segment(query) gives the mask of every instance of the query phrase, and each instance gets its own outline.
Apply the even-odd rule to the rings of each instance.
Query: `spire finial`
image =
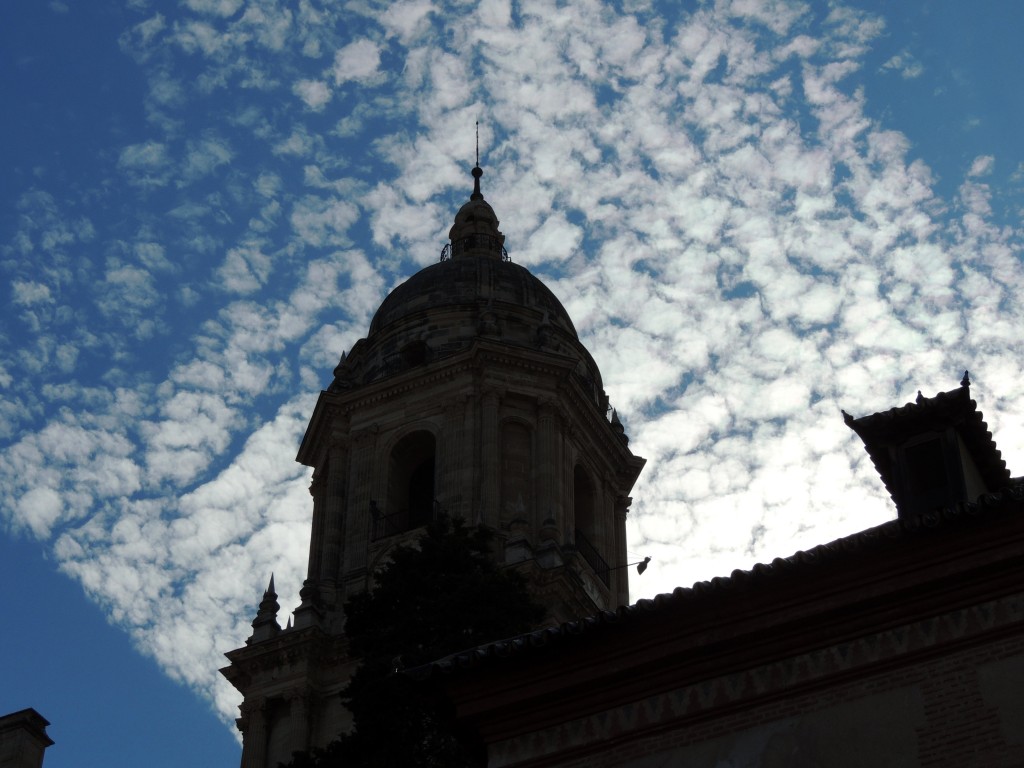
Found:
[[[275,589],[273,573],[271,575],[270,582],[259,605],[256,617],[252,623],[253,633],[247,642],[261,641],[274,636],[280,631],[280,626],[277,621],[277,617],[280,607]]]
[[[480,183],[480,179],[483,173],[479,163],[479,120],[476,123],[476,164],[472,170],[472,174],[474,178],[474,189],[470,199],[473,200],[483,200]]]
[[[960,383],[961,387],[969,387],[970,383],[969,374],[965,369],[963,377]]]

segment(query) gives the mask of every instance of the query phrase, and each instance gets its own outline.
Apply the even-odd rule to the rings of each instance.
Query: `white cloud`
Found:
[[[242,644],[248,633],[252,595],[262,589],[272,569],[282,590],[302,583],[301,555],[307,547],[305,469],[290,461],[312,400],[306,397],[285,404],[274,419],[252,433],[230,468],[172,504],[154,500],[119,505],[115,515],[98,518],[62,534],[53,547],[65,570],[79,579],[90,594],[108,608],[114,621],[130,630],[135,638],[173,677],[207,694],[228,715],[234,710],[237,696],[227,683],[195,661],[206,658],[215,667],[225,642],[234,647]],[[54,500],[38,494],[38,516],[43,517]]]
[[[63,499],[57,491],[48,487],[35,487],[28,491],[17,500],[17,514],[19,521],[27,525],[34,535],[39,539],[43,539],[49,536],[51,528],[60,517],[63,509]]]
[[[217,168],[230,162],[234,154],[226,141],[212,137],[205,137],[198,141],[189,141],[186,148],[184,163],[181,171],[182,183],[189,183],[210,174]]]
[[[291,223],[299,237],[307,244],[314,247],[337,246],[349,245],[350,239],[347,234],[349,228],[359,217],[359,209],[351,203],[343,200],[334,200],[311,197],[305,197],[297,203],[290,217]]]
[[[986,176],[991,174],[996,159],[990,155],[975,157],[967,174],[970,177],[975,177]]]
[[[381,48],[371,40],[363,39],[350,43],[335,53],[333,73],[336,85],[351,80],[360,81],[366,81],[378,74],[380,63]]]
[[[254,4],[250,3],[237,23],[242,39],[253,38],[270,51],[280,51],[284,49],[294,30],[294,14],[289,7],[275,7],[271,4]]]
[[[429,20],[430,14],[438,12],[432,0],[406,0],[402,2],[393,2],[390,6],[390,12],[382,17],[380,21],[390,34],[396,35],[403,45],[408,45],[429,30]],[[481,2],[479,11],[483,13],[485,6],[499,4],[495,3]]]
[[[570,223],[563,214],[558,213],[548,218],[533,234],[525,250],[538,253],[538,260],[563,260],[572,256],[582,240],[582,232],[580,228]]]
[[[225,38],[214,24],[193,20],[188,20],[175,25],[174,34],[174,40],[182,49],[185,53],[192,54],[200,53],[208,57],[223,54],[229,44],[229,40]]]
[[[234,248],[229,251],[219,271],[219,276],[225,289],[233,292],[245,294],[258,290],[266,282],[272,267],[272,259],[260,251],[258,246],[254,244],[241,248]]]
[[[243,4],[243,0],[185,0],[186,6],[192,10],[202,13],[219,16],[226,17],[234,15]]]
[[[314,142],[313,138],[306,132],[304,128],[296,128],[289,136],[275,145],[273,151],[275,154],[296,156],[301,157],[310,154],[313,148]]]
[[[33,281],[25,281],[15,280],[12,285],[12,300],[15,305],[29,306],[40,303],[47,304],[53,303],[53,299],[49,287],[41,283]]]
[[[331,97],[331,92],[327,84],[320,80],[299,80],[293,87],[293,91],[306,105],[310,109],[314,111],[321,111]]]
[[[882,65],[882,70],[888,70],[898,72],[903,79],[914,79],[921,76],[924,72],[924,66],[908,52],[904,51],[893,56]]]
[[[159,187],[167,183],[170,174],[168,168],[170,161],[165,144],[154,141],[149,141],[128,146],[122,149],[119,158],[118,165],[126,174],[130,182],[141,187]]]
[[[158,485],[167,479],[178,487],[190,483],[206,470],[211,456],[226,450],[235,414],[219,395],[208,393],[178,391],[161,405],[162,420],[155,422],[143,422],[138,426],[146,448],[147,482]]]
[[[138,240],[131,245],[131,250],[139,261],[148,269],[154,271],[174,271],[174,265],[167,259],[166,249],[161,243],[148,240]]]
[[[776,35],[783,35],[805,15],[806,7],[799,3],[792,3],[781,0],[733,0],[723,4],[723,8],[728,15],[751,20],[769,27]]]
[[[113,261],[108,267],[102,280],[96,285],[96,305],[102,314],[110,320],[115,322],[137,339],[149,339],[159,330],[160,316],[158,309],[162,302],[153,276],[149,271],[133,265]]]
[[[144,62],[150,58],[154,42],[167,27],[166,18],[161,14],[157,13],[123,33],[119,39],[119,43],[122,50],[131,55],[139,62]]]

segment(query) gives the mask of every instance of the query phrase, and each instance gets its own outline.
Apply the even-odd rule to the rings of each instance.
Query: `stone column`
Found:
[[[363,572],[368,564],[368,551],[371,538],[370,502],[373,486],[376,448],[378,428],[375,424],[353,435],[351,459],[351,512],[347,525],[348,541],[346,567],[348,572],[358,571]],[[380,511],[384,514],[389,514],[391,510],[385,508]],[[381,499],[373,499],[379,503]]]
[[[538,414],[538,448],[537,463],[538,491],[536,509],[537,520],[532,522],[536,530],[543,527],[546,520],[551,519],[555,521],[556,526],[560,524],[562,516],[555,481],[558,470],[556,457],[557,451],[557,403],[552,400],[544,400],[539,403]]]
[[[291,751],[306,751],[309,746],[309,734],[310,730],[309,715],[309,693],[305,690],[292,690],[287,694],[290,704],[291,736],[290,734]]]
[[[324,508],[325,494],[327,485],[324,472],[315,473],[309,488],[310,493],[313,499],[313,509],[307,577],[308,582],[320,579],[323,556],[324,538]]]
[[[499,435],[499,416],[500,394],[497,389],[489,388],[483,392],[481,406],[482,443],[481,447],[482,471],[481,481],[480,508],[477,512],[477,520],[491,526],[497,526],[499,521],[498,510],[500,454]]]
[[[243,749],[241,763],[241,768],[267,768],[266,761],[267,738],[266,701],[262,696],[245,701],[241,706],[242,716],[239,720],[238,726],[243,735]]]
[[[472,524],[479,518],[479,508],[480,500],[479,485],[481,474],[479,426],[479,415],[475,397],[467,395],[461,401],[463,419],[458,448],[458,454],[461,468],[458,481],[462,517]]]
[[[575,541],[576,522],[575,517],[575,480],[574,473],[576,457],[572,441],[574,429],[572,423],[564,424],[562,439],[559,442],[562,456],[561,461],[561,479],[562,487],[560,496],[563,500],[564,519],[561,523],[566,541]]]
[[[325,502],[327,484],[324,471],[315,475],[309,489],[313,499],[313,511],[309,558],[306,578],[300,590],[301,604],[294,612],[295,628],[303,628],[319,624],[322,614],[321,572],[323,567]]]
[[[339,582],[342,565],[342,553],[346,513],[348,456],[347,443],[343,436],[337,436],[329,447],[325,499],[324,545],[320,573],[321,581],[334,585]]]
[[[454,516],[461,514],[457,502],[458,492],[458,479],[461,475],[462,467],[459,452],[462,440],[461,425],[464,410],[462,404],[457,402],[449,402],[444,408],[437,469],[438,485],[436,496],[442,507]]]
[[[613,573],[615,580],[612,585],[613,609],[617,605],[624,605],[629,603],[629,568],[616,567],[628,564],[628,556],[626,542],[626,518],[632,498],[620,495],[616,495],[614,502],[613,530],[609,540],[613,550]]]

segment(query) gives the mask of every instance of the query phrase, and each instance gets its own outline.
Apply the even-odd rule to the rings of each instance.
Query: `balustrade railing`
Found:
[[[468,250],[477,249],[500,253],[502,262],[511,260],[500,238],[491,235],[479,234],[472,234],[444,245],[441,252],[440,261],[445,261]]]
[[[386,515],[380,510],[375,501],[370,500],[371,532],[372,541],[398,535],[407,531],[426,525],[436,519],[444,511],[435,499],[431,506],[419,509],[402,509]]]
[[[603,582],[607,588],[609,585],[609,566],[602,556],[578,528],[575,532],[575,545],[578,552],[580,553],[599,579]]]

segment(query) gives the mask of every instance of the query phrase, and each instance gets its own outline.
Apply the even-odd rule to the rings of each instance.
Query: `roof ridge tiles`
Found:
[[[622,624],[640,615],[669,610],[684,603],[713,599],[726,593],[750,588],[843,558],[852,558],[874,548],[884,548],[900,538],[930,535],[954,525],[977,525],[983,518],[1009,514],[1024,514],[1024,477],[1017,482],[997,491],[985,493],[976,502],[963,502],[951,507],[941,507],[907,519],[893,519],[872,527],[805,550],[800,550],[787,557],[776,557],[769,563],[756,563],[749,570],[736,569],[729,575],[696,582],[689,587],[678,586],[671,592],[637,600],[633,605],[625,606],[538,630],[505,640],[493,642],[460,654],[464,656],[473,655],[469,667],[497,658],[509,658],[556,641],[568,640],[611,624]],[[416,676],[429,676],[432,671],[449,672],[453,670],[452,659],[461,655],[455,655],[407,672]]]

